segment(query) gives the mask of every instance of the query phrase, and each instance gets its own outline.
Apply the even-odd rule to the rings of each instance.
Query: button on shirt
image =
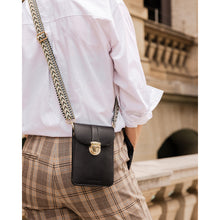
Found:
[[[145,124],[148,120],[152,118],[152,112],[159,102],[162,96],[163,91],[154,87],[147,85],[139,55],[133,22],[126,6],[122,0],[37,0],[38,5],[44,27],[56,58],[69,99],[77,122],[81,123],[98,125],[111,126],[115,96],[119,99],[120,111],[116,123],[115,132],[119,131],[124,127],[137,127],[137,125]],[[68,137],[72,136],[72,126],[66,123],[62,115],[48,67],[43,51],[36,37],[36,32],[27,0],[22,4],[22,20],[23,24],[22,31],[22,51],[23,61],[22,87],[23,123],[22,130],[23,134],[27,134],[57,137]]]

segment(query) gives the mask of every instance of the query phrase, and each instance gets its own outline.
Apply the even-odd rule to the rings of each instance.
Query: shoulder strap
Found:
[[[48,38],[47,38],[41,18],[37,4],[36,0],[28,0],[29,5],[32,16],[33,22],[34,23],[37,34],[37,38],[42,47],[45,56],[48,64],[51,75],[56,92],[57,96],[60,106],[61,111],[67,123],[73,124],[75,121],[75,117],[65,88],[59,69],[54,55]],[[118,106],[117,96],[115,99],[114,110],[113,108],[114,113],[112,119],[112,126],[115,127],[116,122],[119,110],[119,104]]]

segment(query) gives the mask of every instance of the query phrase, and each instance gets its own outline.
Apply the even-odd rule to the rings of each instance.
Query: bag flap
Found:
[[[92,125],[75,123],[74,126],[74,135],[78,142],[79,142],[85,145],[90,145],[91,143],[91,141],[96,141],[101,142],[101,146],[106,146],[113,145],[115,135],[113,127],[107,126]]]

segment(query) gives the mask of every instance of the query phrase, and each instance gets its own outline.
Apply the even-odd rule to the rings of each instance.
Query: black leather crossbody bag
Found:
[[[75,123],[72,138],[72,173],[71,180],[74,185],[93,185],[110,186],[113,184],[114,176],[114,162],[113,158],[114,138],[114,131],[113,127],[81,124]]]
[[[114,136],[115,138],[114,128],[119,110],[118,102],[116,97],[113,111],[114,113],[112,119],[112,126],[108,126],[92,125],[76,123],[75,119],[69,99],[53,52],[43,26],[36,0],[28,0],[33,20],[37,34],[37,39],[41,45],[47,61],[61,110],[66,122],[72,125],[72,169],[71,180],[74,185],[95,186],[112,186],[114,179],[114,161],[113,157],[114,145]],[[123,129],[125,139],[124,140],[128,148],[128,154],[130,159],[127,163],[129,170],[133,155],[133,147]]]

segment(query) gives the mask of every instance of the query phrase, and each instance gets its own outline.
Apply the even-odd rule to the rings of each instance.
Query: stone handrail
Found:
[[[197,213],[198,197],[197,193],[198,167],[198,154],[193,154],[191,155],[174,157],[154,160],[142,161],[138,162],[134,162],[132,166],[139,185],[142,192],[145,197],[152,216],[153,220],[197,220]]]

